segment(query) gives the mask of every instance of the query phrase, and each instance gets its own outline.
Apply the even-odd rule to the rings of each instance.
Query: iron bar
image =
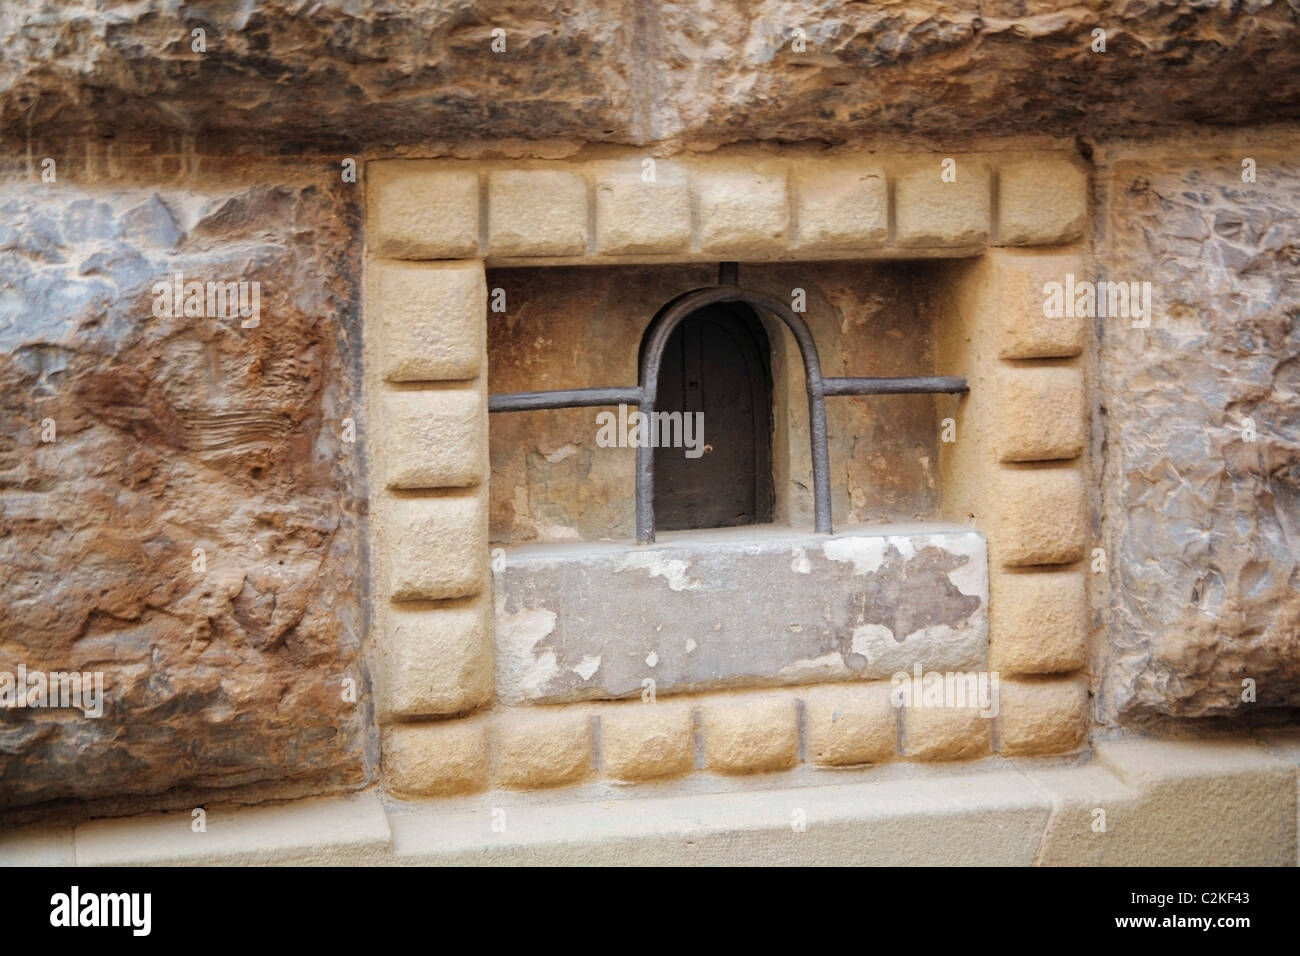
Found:
[[[640,404],[643,390],[638,387],[593,387],[573,390],[555,390],[494,394],[489,397],[489,412],[509,412],[625,404]]]
[[[965,377],[922,376],[918,377],[835,377],[823,379],[823,394],[828,396],[851,395],[946,393],[965,393],[970,390]]]

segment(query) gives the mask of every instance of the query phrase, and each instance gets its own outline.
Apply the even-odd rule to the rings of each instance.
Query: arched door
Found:
[[[666,530],[724,527],[770,522],[772,515],[773,487],[771,469],[772,393],[768,339],[760,322],[750,307],[740,303],[717,303],[694,311],[673,330],[665,347],[659,373],[656,413],[690,415],[703,425],[704,453],[692,458],[683,447],[654,448],[654,511],[658,528]]]

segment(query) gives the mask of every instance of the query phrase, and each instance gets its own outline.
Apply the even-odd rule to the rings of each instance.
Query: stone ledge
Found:
[[[954,527],[856,529],[832,536],[761,526],[749,528],[663,534],[655,544],[563,543],[505,548],[503,565],[495,572],[497,693],[504,704],[637,697],[650,679],[659,695],[725,688],[803,684],[831,680],[881,680],[921,663],[930,670],[974,670],[986,661],[988,566],[984,539],[978,532]],[[607,595],[617,593],[617,606],[611,606]]]
[[[80,866],[207,864],[219,865],[312,864],[345,864],[380,858],[391,841],[388,822],[378,795],[372,791],[339,798],[321,798],[259,807],[207,808],[205,833],[192,832],[192,813],[183,811],[151,816],[94,821],[77,827],[75,831],[75,861]]]
[[[737,781],[711,782],[713,792],[685,792],[675,783],[651,796],[631,797],[616,787],[586,785],[546,796],[497,792],[451,800],[400,802],[369,793],[254,808],[209,809],[207,834],[191,834],[188,813],[96,821],[73,828],[41,825],[0,835],[0,863],[7,865],[193,865],[197,864],[616,865],[754,864],[829,865],[1295,865],[1297,861],[1297,780],[1300,740],[1293,732],[1268,735],[1268,747],[1252,738],[1177,741],[1134,739],[1101,742],[1096,761],[1076,765],[1056,759],[992,759],[958,768],[889,767],[866,771],[821,771],[768,777],[762,789]],[[1106,810],[1105,831],[1095,829],[1096,809]]]

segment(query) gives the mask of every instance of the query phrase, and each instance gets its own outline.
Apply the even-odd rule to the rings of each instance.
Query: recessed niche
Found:
[[[661,370],[665,387],[659,409],[703,414],[703,430],[690,447],[656,449],[656,513],[666,519],[663,530],[767,523],[809,530],[813,524],[812,472],[804,371],[794,339],[780,322],[744,308],[711,312],[685,324],[669,344]],[[657,312],[680,294],[719,282],[716,264],[656,266],[501,268],[488,270],[488,387],[491,394],[600,386],[636,386],[643,334]],[[490,416],[490,538],[498,545],[574,540],[635,541],[635,436],[628,421],[637,408],[614,406],[500,413]],[[935,374],[929,289],[936,266],[920,262],[839,262],[741,264],[739,285],[789,302],[809,325],[826,376],[899,376]],[[828,398],[826,405],[832,506],[836,531],[862,525],[936,520],[939,513],[938,447],[945,396],[918,394]]]

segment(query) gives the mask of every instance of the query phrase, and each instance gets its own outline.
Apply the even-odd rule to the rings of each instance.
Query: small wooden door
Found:
[[[657,411],[691,413],[702,412],[704,453],[691,459],[683,448],[658,447],[654,451],[654,508],[657,527],[666,530],[723,527],[769,522],[772,516],[771,433],[772,390],[767,336],[755,314],[745,305],[721,304],[703,308],[685,319],[669,337],[662,360],[657,401]]]

